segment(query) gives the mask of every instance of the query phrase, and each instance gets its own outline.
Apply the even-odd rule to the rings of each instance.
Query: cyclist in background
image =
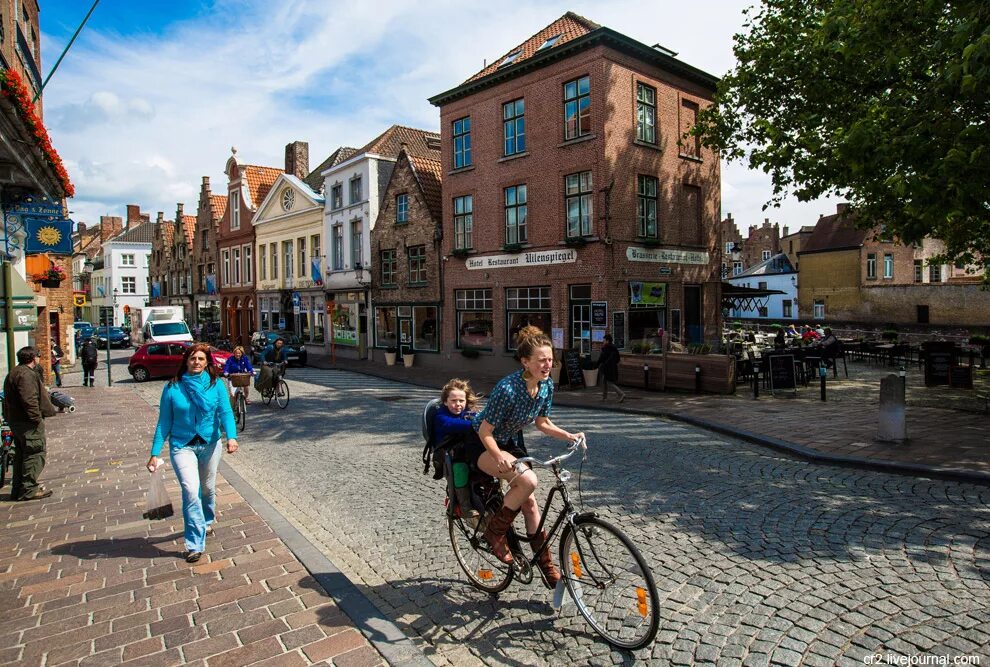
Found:
[[[276,338],[272,346],[265,351],[263,355],[263,359],[264,363],[273,367],[275,378],[284,376],[287,365],[287,356],[284,347],[285,341],[281,338]]]
[[[255,372],[245,352],[243,346],[236,346],[233,351],[233,355],[226,361],[223,372],[225,378],[234,373],[249,373],[254,376]],[[245,396],[245,403],[250,403],[249,392],[250,386],[245,386],[241,388]],[[236,389],[227,380],[228,387],[231,397],[233,397]]]

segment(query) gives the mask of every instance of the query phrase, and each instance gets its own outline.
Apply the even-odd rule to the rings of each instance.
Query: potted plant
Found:
[[[385,358],[387,366],[394,366],[396,362],[397,353],[397,349],[393,346],[392,346],[385,349]]]
[[[585,385],[589,387],[593,387],[597,385],[598,375],[598,369],[596,364],[589,355],[582,357],[580,366],[584,377]]]
[[[587,239],[582,236],[572,236],[565,238],[565,245],[572,247],[584,247],[587,243]]]
[[[980,353],[981,357],[980,368],[985,370],[986,366],[986,358],[990,353],[990,337],[980,334],[976,334],[969,337],[969,344],[980,348]]]
[[[34,277],[35,281],[40,283],[44,288],[57,288],[66,277],[64,270],[55,265],[51,265],[47,271]]]
[[[895,329],[886,329],[881,333],[881,337],[884,341],[893,342],[897,340],[899,335]]]
[[[414,353],[410,351],[403,355],[403,362],[405,367],[409,368],[413,366],[415,357]]]

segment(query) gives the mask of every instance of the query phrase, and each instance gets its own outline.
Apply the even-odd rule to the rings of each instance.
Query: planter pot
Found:
[[[385,352],[385,360],[387,366],[394,366],[396,362],[397,354],[394,352]]]
[[[598,369],[594,369],[592,370],[582,370],[584,378],[585,384],[588,387],[593,387],[597,385],[598,375]]]
[[[415,356],[414,354],[406,354],[403,358],[404,366],[408,368],[413,366],[414,362]]]
[[[561,371],[562,366],[555,366],[551,368],[550,375],[552,380],[555,385],[559,384]]]
[[[43,288],[53,289],[58,288],[61,284],[61,280],[43,280],[39,282]]]

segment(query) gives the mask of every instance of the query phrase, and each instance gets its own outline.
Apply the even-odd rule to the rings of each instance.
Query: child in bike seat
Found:
[[[467,380],[453,378],[443,387],[441,395],[442,406],[438,409],[434,417],[434,441],[438,446],[451,437],[461,438],[473,432],[472,420],[474,416],[477,399]],[[453,466],[454,484],[456,499],[461,508],[462,516],[472,518],[478,517],[478,512],[472,507],[468,482],[469,468],[456,454]]]

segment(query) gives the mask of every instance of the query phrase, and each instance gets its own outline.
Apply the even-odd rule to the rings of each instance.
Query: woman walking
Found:
[[[215,488],[216,474],[221,454],[221,425],[227,437],[227,453],[234,454],[238,447],[234,417],[224,383],[217,381],[218,373],[208,345],[197,343],[188,348],[175,375],[163,388],[158,422],[147,467],[153,473],[161,462],[158,456],[167,438],[169,442],[171,462],[182,489],[184,532],[187,562],[198,562],[205,549],[205,538],[215,520]]]
[[[554,386],[549,376],[553,361],[552,341],[537,326],[525,326],[516,336],[517,353],[523,368],[499,381],[492,392],[485,407],[472,421],[480,439],[467,443],[466,454],[469,464],[474,464],[486,473],[507,481],[510,488],[504,497],[504,504],[488,524],[484,536],[491,546],[494,554],[505,563],[511,563],[513,558],[507,543],[506,534],[516,516],[522,511],[531,547],[535,553],[542,549],[547,539],[546,530],[537,531],[540,523],[540,510],[533,495],[537,486],[537,475],[530,469],[520,472],[515,469],[516,459],[527,455],[522,439],[522,429],[532,422],[544,434],[562,440],[573,441],[583,437],[583,433],[571,433],[554,425],[550,419]],[[560,572],[553,563],[551,551],[548,547],[541,554],[538,564],[546,586],[552,589],[560,579]]]

